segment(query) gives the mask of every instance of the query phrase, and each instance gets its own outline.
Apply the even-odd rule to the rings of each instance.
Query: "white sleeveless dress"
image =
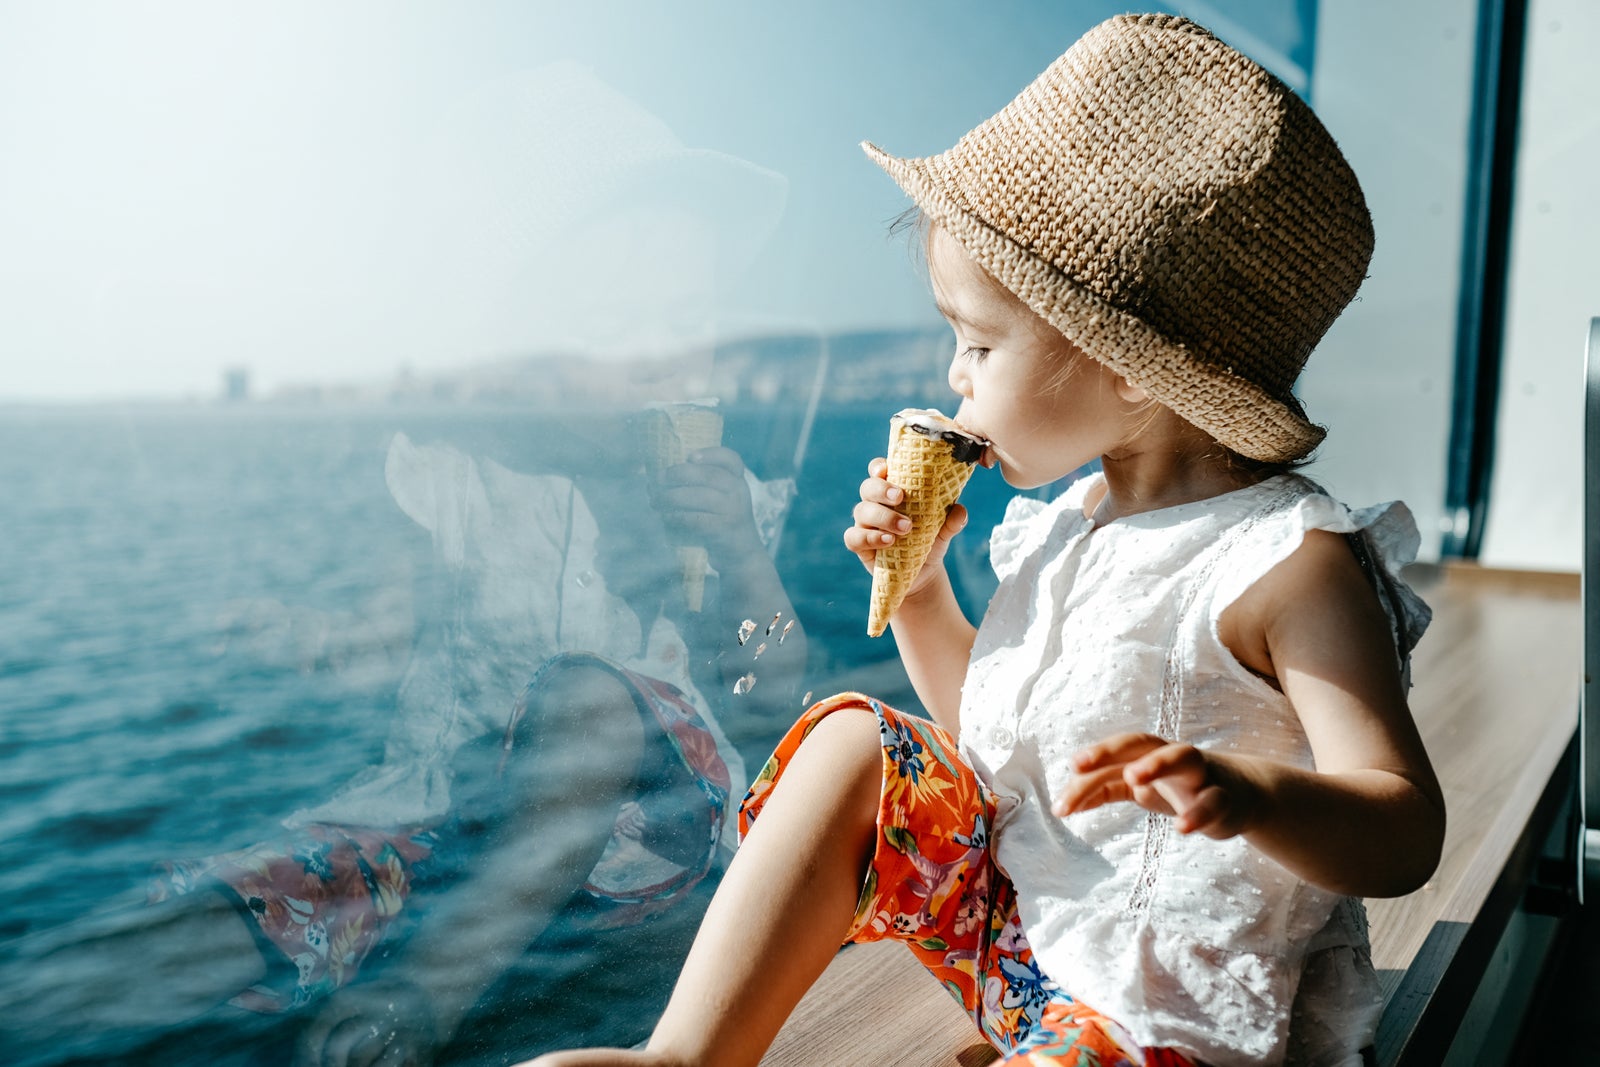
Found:
[[[1389,612],[1402,662],[1429,621],[1430,611],[1397,576],[1418,548],[1415,525],[1403,504],[1352,512],[1303,477],[1283,476],[1210,499],[1123,518],[1098,529],[1083,513],[1083,502],[1101,476],[1085,478],[1052,503],[1015,499],[991,539],[991,559],[1001,582],[978,634],[963,694],[961,751],[996,797],[995,858],[1018,888],[1020,917],[1040,968],[1066,991],[1121,1023],[1141,1045],[1175,1047],[1211,1064],[1360,1063],[1360,1049],[1371,1042],[1381,1005],[1361,901],[1314,888],[1239,838],[1224,841],[1174,832],[1171,819],[1122,803],[1060,819],[1049,808],[1067,785],[1069,754],[1114,733],[1139,730],[1221,751],[1250,752],[1310,768],[1313,757],[1298,718],[1283,695],[1239,664],[1217,636],[1220,613],[1316,529],[1354,535]]]

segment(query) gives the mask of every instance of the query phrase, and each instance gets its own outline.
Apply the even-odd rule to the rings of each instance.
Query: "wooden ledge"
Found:
[[[1483,966],[1463,950],[1494,944],[1521,892],[1530,842],[1563,799],[1552,785],[1573,736],[1581,671],[1581,618],[1577,575],[1503,570],[1453,563],[1412,569],[1407,575],[1436,614],[1415,655],[1412,709],[1444,788],[1450,818],[1443,858],[1435,877],[1421,890],[1401,899],[1368,901],[1375,959],[1388,1000],[1377,1052],[1380,1065],[1442,1062],[1449,1035],[1460,1023],[1477,980],[1467,971]],[[844,949],[795,1013],[762,1063],[773,1067],[826,1063],[847,1067],[894,1063],[934,1067],[976,1067],[994,1058],[969,1020],[901,945],[880,944]]]
[[[1455,586],[1490,587],[1521,596],[1579,597],[1582,576],[1577,572],[1489,567],[1466,560],[1449,560],[1438,564],[1414,564],[1406,569],[1405,576],[1412,585],[1420,590],[1432,590],[1444,583]]]

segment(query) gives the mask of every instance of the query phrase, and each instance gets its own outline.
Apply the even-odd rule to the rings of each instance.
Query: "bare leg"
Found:
[[[150,906],[130,905],[20,940],[0,975],[0,1036],[44,1046],[119,1030],[155,1031],[197,1018],[260,979],[267,969],[245,920],[220,892],[200,891]]]
[[[519,739],[499,786],[505,821],[467,881],[450,889],[404,951],[410,976],[428,988],[443,1037],[454,1031],[480,994],[506,970],[578,891],[602,854],[622,803],[632,798],[644,743],[644,724],[630,692],[608,670],[579,666],[557,672],[527,715],[530,729]]]
[[[646,730],[631,693],[610,671],[580,664],[552,674],[527,710],[503,778],[479,768],[485,805],[496,828],[463,877],[436,897],[410,939],[377,979],[360,982],[334,992],[299,1036],[301,1063],[427,1061],[452,1038],[482,996],[577,893],[607,845],[620,806],[634,796]],[[385,1012],[395,1003],[406,1003],[407,1025],[398,1027]]]
[[[610,1065],[741,1067],[757,1064],[795,1005],[832,959],[850,926],[875,842],[882,759],[876,718],[864,710],[836,712],[822,721],[801,746],[732,863],[712,902],[665,1013],[645,1051],[597,1050],[551,1054],[532,1061],[530,1067],[604,1067]]]

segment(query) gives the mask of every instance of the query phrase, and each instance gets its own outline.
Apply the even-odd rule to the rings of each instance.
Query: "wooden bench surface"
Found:
[[[1443,858],[1435,877],[1422,889],[1404,898],[1369,901],[1374,955],[1389,1003],[1379,1042],[1379,1063],[1391,1063],[1404,1043],[1410,1019],[1420,1012],[1461,937],[1439,935],[1468,928],[1477,920],[1573,735],[1580,679],[1581,621],[1577,576],[1495,571],[1464,565],[1415,569],[1409,576],[1436,614],[1415,656],[1411,706],[1445,790],[1450,818]],[[763,1061],[769,1067],[901,1063],[941,1067],[975,1067],[994,1058],[971,1023],[901,945],[885,943],[844,949],[797,1010]]]

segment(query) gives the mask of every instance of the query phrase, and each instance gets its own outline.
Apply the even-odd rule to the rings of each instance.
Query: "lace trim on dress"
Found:
[[[1153,733],[1170,741],[1181,740],[1180,732],[1183,691],[1183,664],[1187,647],[1185,622],[1200,591],[1209,587],[1212,572],[1238,542],[1262,522],[1293,505],[1305,495],[1302,486],[1292,485],[1276,492],[1250,516],[1230,529],[1213,548],[1193,580],[1187,583],[1182,600],[1175,615],[1164,668],[1161,700]],[[1160,875],[1163,855],[1172,832],[1172,817],[1149,811],[1145,816],[1144,839],[1141,866],[1128,900],[1127,912],[1142,913],[1149,911]]]

